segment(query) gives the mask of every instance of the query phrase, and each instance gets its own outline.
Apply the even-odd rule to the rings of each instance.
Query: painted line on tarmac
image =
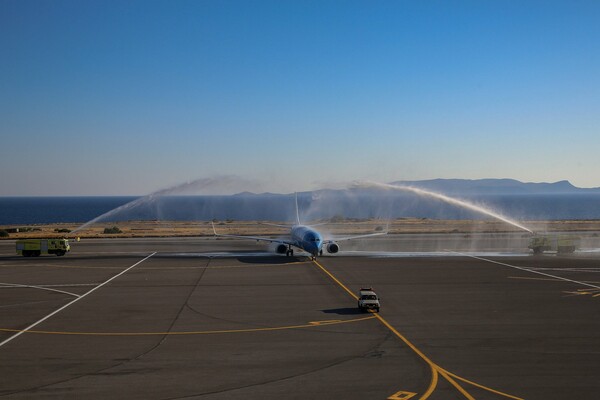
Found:
[[[591,290],[587,290],[582,291],[578,290],[576,291],[562,291],[567,295],[563,297],[567,297],[582,296],[589,295],[594,298],[600,296],[600,293],[596,293],[599,291]]]
[[[45,264],[38,263],[34,264],[26,264],[28,265],[20,264],[15,264],[11,265],[1,266],[0,267],[8,267],[31,268],[37,267],[51,268],[55,268],[78,269],[121,269],[121,267],[107,267],[101,266],[103,267],[84,266],[57,264]]]
[[[143,251],[107,251],[103,252],[99,251],[77,251],[73,252],[72,250],[71,254],[75,256],[82,254],[85,255],[96,255],[117,254],[123,254],[136,255],[140,255],[147,254],[147,252]]]
[[[200,331],[144,332],[85,332],[63,331],[48,331],[28,330],[27,333],[32,334],[67,335],[94,336],[137,336],[170,335],[174,336],[193,335],[223,334],[228,333],[242,333],[257,332],[276,331],[294,329],[311,328],[359,322],[374,319],[375,316],[364,317],[345,320],[335,320],[313,321],[306,324],[276,327],[255,328],[224,330]],[[17,332],[26,333],[24,331],[0,328],[0,332]]]
[[[24,333],[30,330],[36,326],[50,318],[61,311],[102,287],[130,270],[153,256],[158,253],[153,251],[153,253],[132,265],[121,272],[115,275],[99,285],[93,288],[87,292],[68,303],[32,324],[1,342],[0,343],[0,347],[1,347],[15,339]]]
[[[509,276],[506,278],[513,279],[526,280],[547,281],[556,282],[560,282],[561,280],[553,278],[541,278],[533,277],[513,276]],[[600,284],[600,282],[596,281],[581,281],[583,282],[593,284]]]
[[[269,267],[288,266],[293,265],[306,264],[310,261],[299,261],[297,262],[292,262],[273,264],[253,264],[235,265],[213,266],[206,267],[206,266],[168,267],[144,267],[139,269],[150,270],[160,270],[183,269],[225,269],[240,268],[263,267]]]
[[[529,267],[529,269],[539,271],[556,271],[577,272],[581,272],[588,273],[586,272],[595,273],[600,273],[600,269],[598,268],[583,268],[579,267],[571,268],[556,268],[536,267]]]
[[[427,389],[419,399],[424,400],[428,399],[436,389],[440,375],[453,386],[468,400],[476,400],[455,380],[460,380],[465,383],[473,385],[481,389],[515,400],[524,400],[524,399],[481,385],[458,376],[447,371],[432,361],[411,342],[397,330],[385,319],[378,313],[373,315],[387,328],[412,350],[431,367],[431,378],[430,383]],[[351,296],[358,301],[358,297],[353,292],[317,261],[313,259],[313,263]],[[395,394],[389,397],[394,398]]]
[[[550,274],[527,268],[513,265],[497,261],[475,256],[459,252],[451,251],[451,252],[463,255],[472,258],[512,268],[523,271],[540,275],[552,278],[559,280],[577,284],[580,285],[594,288],[595,289],[600,289],[600,286],[559,276]]]
[[[34,285],[17,284],[13,283],[0,283],[0,289],[9,288],[30,288],[49,291],[65,294],[76,297],[80,297],[80,295],[71,292],[55,289],[50,288],[42,286]]]
[[[49,301],[50,300],[41,300],[37,301],[31,301],[20,303],[10,304],[4,305],[0,305],[0,308],[9,308],[18,307],[26,305],[35,304],[45,303]]]
[[[306,264],[310,261],[299,261],[297,262],[291,262],[275,264],[248,264],[242,265],[220,266],[209,267],[203,266],[192,266],[170,267],[141,267],[138,269],[151,270],[175,270],[198,269],[222,269],[239,268],[262,267],[270,267],[285,266],[302,264]],[[32,264],[27,267],[44,267],[53,268],[76,269],[103,269],[107,270],[114,269],[121,269],[121,267],[101,266],[86,266],[50,264]],[[14,265],[19,267],[22,265]]]
[[[75,283],[71,284],[47,284],[39,285],[37,286],[48,287],[75,287],[92,286],[96,286],[100,284],[101,283]]]

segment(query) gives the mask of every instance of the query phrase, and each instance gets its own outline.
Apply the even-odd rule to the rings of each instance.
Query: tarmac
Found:
[[[73,244],[72,252],[63,257],[49,256],[25,258],[14,255],[14,241],[0,241],[0,398],[13,399],[121,399],[274,399],[597,399],[600,386],[600,253],[593,249],[567,256],[551,254],[531,256],[520,246],[521,236],[503,238],[438,235],[393,235],[361,241],[332,256],[323,256],[314,261],[301,254],[291,258],[269,254],[265,245],[250,241],[191,238],[86,240]],[[381,298],[381,313],[361,313],[356,306],[356,294],[361,287],[372,287]]]

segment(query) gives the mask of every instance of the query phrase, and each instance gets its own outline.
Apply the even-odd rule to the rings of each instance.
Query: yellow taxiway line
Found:
[[[370,316],[345,320],[336,320],[312,321],[306,324],[275,327],[222,330],[194,331],[154,332],[88,332],[66,331],[51,331],[31,330],[23,331],[15,329],[0,328],[0,332],[20,332],[32,334],[64,335],[99,336],[149,336],[158,335],[162,336],[167,335],[177,336],[190,335],[204,335],[215,334],[238,333],[260,332],[284,330],[310,328],[351,323],[359,322],[376,318],[370,314]]]
[[[515,400],[523,400],[522,398],[501,392],[458,376],[447,371],[435,363],[430,359],[386,320],[379,314],[379,313],[373,314],[379,321],[412,350],[430,366],[431,370],[431,378],[430,383],[427,389],[419,399],[424,400],[428,399],[435,390],[437,386],[438,380],[440,375],[453,386],[468,400],[475,400],[456,380],[472,385],[484,390]],[[313,260],[314,264],[319,268],[354,299],[358,301],[358,298],[352,291],[316,260]]]

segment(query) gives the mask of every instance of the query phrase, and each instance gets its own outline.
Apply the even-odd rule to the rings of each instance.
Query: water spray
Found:
[[[84,229],[93,224],[123,212],[131,210],[143,205],[147,205],[156,202],[163,196],[197,194],[204,191],[218,192],[221,194],[231,194],[252,188],[256,188],[260,186],[256,182],[235,176],[223,176],[215,178],[201,178],[156,191],[127,203],[121,206],[111,210],[83,224],[70,233],[74,233]]]
[[[394,185],[368,181],[356,181],[350,186],[354,188],[374,188],[388,190],[409,191],[421,196],[425,196],[437,199],[456,206],[462,207],[481,214],[487,215],[528,232],[534,235],[533,231],[520,223],[482,206],[471,203],[467,201],[458,199],[442,194],[411,186],[403,185]]]

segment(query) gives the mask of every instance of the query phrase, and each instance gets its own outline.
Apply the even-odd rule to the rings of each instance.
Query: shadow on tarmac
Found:
[[[342,308],[330,309],[320,310],[324,313],[328,314],[349,315],[356,315],[363,314],[363,312],[356,307],[348,307],[346,308]]]
[[[237,257],[237,261],[242,263],[253,264],[272,264],[274,265],[279,264],[279,265],[306,261],[308,257],[294,257],[272,256],[256,256],[250,257],[244,256],[246,257]]]

